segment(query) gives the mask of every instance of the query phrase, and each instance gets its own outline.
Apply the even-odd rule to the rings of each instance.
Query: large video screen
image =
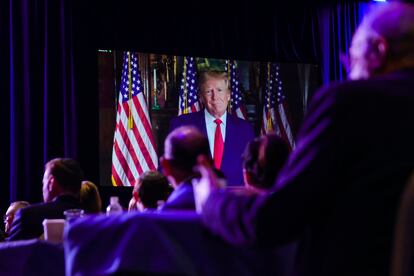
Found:
[[[232,59],[222,59],[207,57],[179,56],[129,51],[107,50],[98,50],[99,93],[100,161],[100,186],[131,186],[144,171],[157,169],[159,157],[163,155],[163,144],[169,130],[169,123],[172,117],[182,114],[200,111],[203,107],[198,95],[197,76],[204,71],[219,71],[227,74],[231,93],[228,112],[249,121],[253,125],[257,135],[273,131],[286,138],[294,148],[294,140],[306,110],[308,100],[319,85],[317,64],[293,64]]]

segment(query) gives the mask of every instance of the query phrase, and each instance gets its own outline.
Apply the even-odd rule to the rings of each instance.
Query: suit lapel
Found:
[[[205,136],[206,137],[208,137],[207,132],[205,118],[204,110],[197,112],[197,124],[199,128]]]

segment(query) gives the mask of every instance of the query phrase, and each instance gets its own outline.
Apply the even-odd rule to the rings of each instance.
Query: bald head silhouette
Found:
[[[193,127],[189,126],[184,126],[176,129],[170,133],[167,137],[165,141],[164,158],[167,159],[174,168],[191,173],[193,172],[193,168],[196,164],[198,155],[210,156],[210,153],[208,140],[200,131]]]

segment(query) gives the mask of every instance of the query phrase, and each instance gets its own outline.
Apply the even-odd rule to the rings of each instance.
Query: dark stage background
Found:
[[[233,3],[194,1],[190,4],[182,1],[163,3],[152,1],[130,1],[11,0],[0,2],[0,89],[2,98],[0,102],[0,125],[2,132],[0,147],[0,156],[2,179],[0,195],[0,209],[4,213],[10,202],[16,200],[41,201],[41,181],[45,162],[55,157],[64,156],[77,158],[84,169],[86,178],[99,184],[99,159],[98,64],[97,49],[135,50],[140,52],[274,62],[318,64],[320,69],[318,80],[320,84],[333,80],[340,80],[346,75],[339,63],[339,53],[347,51],[351,36],[366,4],[346,1],[335,3],[322,2],[266,4],[250,0],[237,1]],[[108,202],[108,194],[119,194],[124,207],[130,195],[130,189],[101,187],[104,205]]]

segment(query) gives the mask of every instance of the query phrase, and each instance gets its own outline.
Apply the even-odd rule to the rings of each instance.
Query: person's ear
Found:
[[[371,44],[370,55],[369,62],[372,69],[376,70],[380,69],[385,66],[385,65],[389,51],[389,45],[385,38],[381,37],[378,37],[373,40]]]
[[[47,183],[47,188],[50,193],[53,189],[54,189],[56,184],[56,180],[53,175],[52,175]]]

